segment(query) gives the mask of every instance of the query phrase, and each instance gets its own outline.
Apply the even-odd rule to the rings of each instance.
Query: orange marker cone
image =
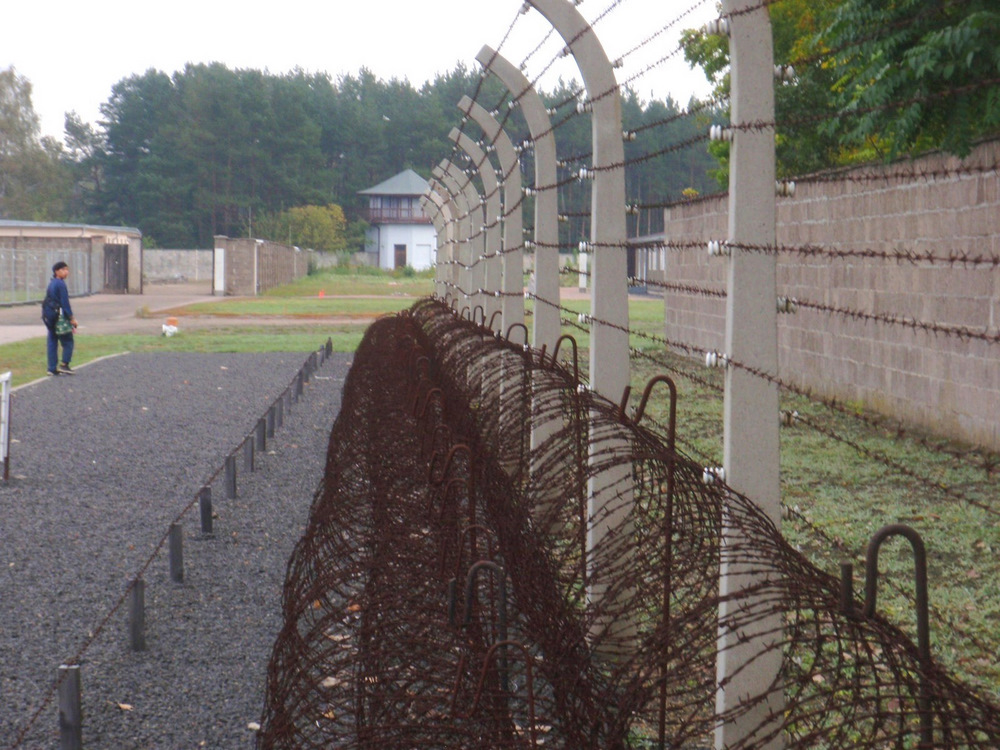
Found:
[[[320,298],[324,298],[325,296],[325,291],[321,289],[319,292],[318,297]]]

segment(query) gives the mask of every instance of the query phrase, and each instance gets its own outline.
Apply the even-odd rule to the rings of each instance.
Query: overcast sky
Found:
[[[25,0],[3,3],[0,12],[4,32],[0,50],[0,70],[12,66],[32,83],[32,100],[45,134],[62,137],[64,112],[75,110],[85,121],[97,124],[100,107],[117,81],[153,67],[171,74],[190,62],[221,62],[232,68],[254,68],[280,74],[298,67],[310,72],[328,72],[334,77],[366,67],[382,78],[407,78],[415,87],[462,62],[478,71],[475,54],[487,43],[516,65],[528,58],[525,73],[534,80],[557,56],[564,43],[553,33],[542,43],[552,26],[535,10],[520,16],[521,0],[280,0],[273,2],[214,0],[174,0],[164,4],[129,0]],[[698,27],[716,14],[714,0],[621,0],[613,10],[594,22],[616,0],[585,0],[578,9],[593,25],[610,59],[626,56],[616,75],[620,83],[628,80],[642,98],[673,96],[684,105],[692,94],[704,96],[709,90],[701,71],[691,71],[676,50],[680,29]],[[559,59],[539,82],[549,88],[558,76],[582,80],[571,60]]]

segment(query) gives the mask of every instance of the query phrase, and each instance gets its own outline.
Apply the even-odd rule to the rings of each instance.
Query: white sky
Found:
[[[474,57],[484,43],[496,48],[510,61],[519,65],[545,37],[551,26],[536,10],[520,16],[521,0],[288,0],[273,2],[254,0],[179,0],[157,3],[129,0],[29,0],[0,3],[0,22],[4,31],[0,51],[0,70],[12,66],[32,83],[32,100],[45,134],[62,137],[64,112],[75,110],[85,122],[97,123],[100,104],[108,99],[113,83],[153,67],[171,74],[190,62],[221,62],[232,68],[256,68],[278,74],[299,67],[309,72],[328,72],[334,77],[368,67],[378,78],[406,78],[416,87],[463,60],[471,70],[479,69]],[[690,70],[679,53],[657,63],[676,49],[680,29],[698,27],[717,14],[714,0],[617,0],[621,3],[594,26],[609,58],[616,59],[656,33],[655,38],[625,58],[625,65],[616,72],[619,83],[639,74],[630,84],[642,98],[672,96],[684,105],[692,94],[703,96],[709,91],[702,72]],[[533,80],[561,50],[563,42],[555,34],[527,61],[526,75]],[[557,76],[582,80],[570,57],[551,67],[539,84],[549,89]],[[586,0],[578,8],[591,23],[616,0]],[[517,22],[506,42],[500,45],[515,18]]]

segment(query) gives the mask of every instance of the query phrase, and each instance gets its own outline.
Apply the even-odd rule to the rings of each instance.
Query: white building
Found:
[[[366,233],[365,252],[377,254],[379,268],[391,269],[409,266],[416,270],[425,270],[434,264],[437,236],[430,218],[425,215],[419,201],[429,188],[428,183],[414,171],[409,169],[373,187],[359,192],[369,199],[368,218],[370,226]]]

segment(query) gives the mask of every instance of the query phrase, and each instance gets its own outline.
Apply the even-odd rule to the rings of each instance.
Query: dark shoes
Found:
[[[46,374],[48,376],[56,376],[60,374],[61,373],[57,370],[55,371],[47,371]]]
[[[58,374],[71,375],[75,375],[75,371],[73,371],[69,365],[64,363],[61,363],[58,368]]]

